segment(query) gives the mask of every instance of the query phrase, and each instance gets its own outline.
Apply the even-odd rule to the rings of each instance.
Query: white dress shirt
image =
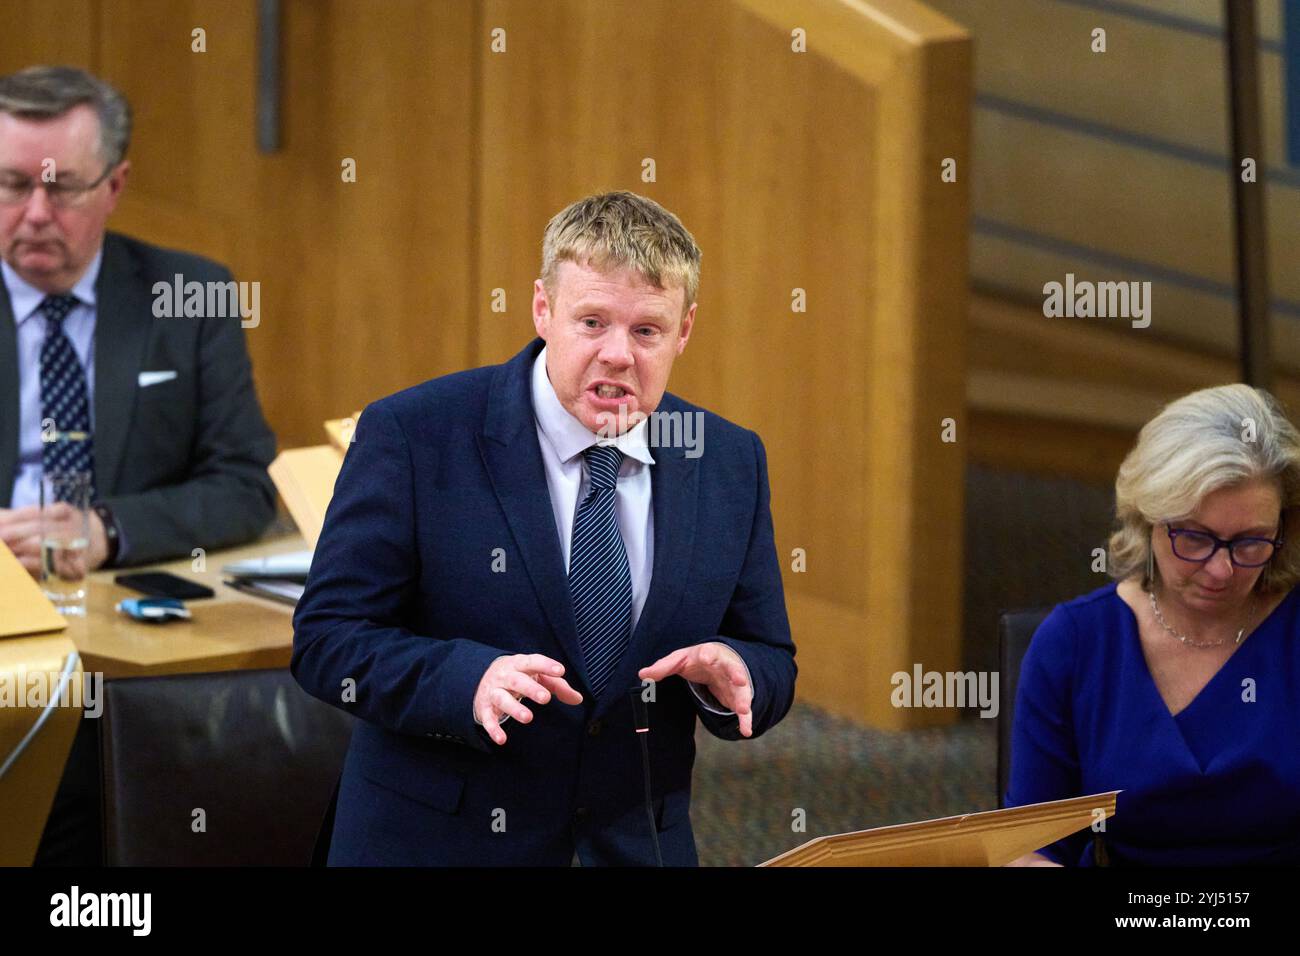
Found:
[[[531,386],[536,429],[566,573],[569,569],[573,527],[578,507],[590,490],[590,479],[583,451],[599,443],[616,445],[624,455],[616,488],[615,516],[628,558],[632,587],[631,628],[634,632],[647,596],[653,569],[653,523],[651,467],[655,462],[646,444],[647,421],[643,421],[612,440],[599,438],[562,406],[550,382],[545,365],[547,350],[544,346],[533,365]]]

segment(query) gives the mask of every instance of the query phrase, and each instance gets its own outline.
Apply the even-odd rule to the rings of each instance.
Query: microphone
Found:
[[[660,868],[664,867],[653,808],[650,764],[648,747],[649,721],[649,713],[647,703],[642,696],[642,686],[636,686],[630,692],[635,730],[641,742],[642,762],[646,813],[655,853],[656,865]]]

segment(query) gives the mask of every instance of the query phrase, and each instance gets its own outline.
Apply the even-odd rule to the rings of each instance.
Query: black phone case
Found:
[[[167,597],[182,600],[192,600],[213,597],[215,592],[210,588],[166,572],[148,572],[146,573],[120,574],[114,577],[115,583],[130,588],[150,597]]]

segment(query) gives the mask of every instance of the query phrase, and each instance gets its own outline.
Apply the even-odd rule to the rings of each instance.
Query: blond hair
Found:
[[[685,291],[684,310],[695,302],[698,293],[701,252],[691,235],[676,216],[652,200],[627,191],[615,191],[586,197],[571,204],[552,218],[545,229],[542,247],[541,280],[554,305],[557,268],[561,262],[570,261],[602,270],[626,267],[633,269],[658,288],[679,284]]]
[[[1137,442],[1120,467],[1115,486],[1117,527],[1109,539],[1108,570],[1113,579],[1124,580],[1144,570],[1151,552],[1151,533],[1156,525],[1188,519],[1208,493],[1260,479],[1277,481],[1282,505],[1280,533],[1285,542],[1262,571],[1256,588],[1263,593],[1286,591],[1300,579],[1300,434],[1287,418],[1276,399],[1266,391],[1239,383],[1196,391],[1169,404],[1141,429]]]

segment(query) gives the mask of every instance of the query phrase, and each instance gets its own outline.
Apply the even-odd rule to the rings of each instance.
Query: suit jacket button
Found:
[[[587,732],[589,736],[597,736],[602,732],[603,726],[603,722],[598,719],[592,721],[587,728]]]

